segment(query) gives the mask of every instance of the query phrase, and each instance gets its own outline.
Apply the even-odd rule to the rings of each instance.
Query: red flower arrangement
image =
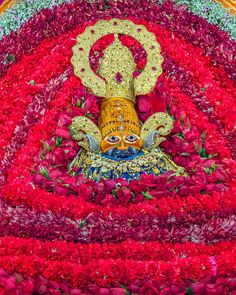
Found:
[[[140,180],[134,180],[129,183],[122,179],[94,182],[82,176],[73,177],[67,174],[68,166],[80,149],[70,137],[68,128],[74,116],[85,115],[97,121],[100,101],[86,90],[72,73],[70,61],[75,38],[88,25],[94,22],[94,14],[90,15],[90,21],[80,26],[77,16],[67,18],[79,4],[65,4],[54,11],[54,16],[63,11],[62,23],[68,19],[68,24],[59,28],[58,18],[51,18],[52,12],[43,9],[38,19],[51,19],[49,24],[54,24],[47,34],[43,31],[48,24],[37,25],[37,38],[33,41],[29,40],[29,47],[22,41],[16,52],[16,64],[5,64],[2,69],[10,68],[1,81],[1,108],[0,127],[3,137],[0,142],[1,171],[1,225],[0,262],[5,271],[0,272],[0,286],[13,294],[20,294],[20,289],[27,294],[35,292],[50,294],[65,293],[76,294],[125,294],[127,288],[131,293],[148,294],[184,294],[189,291],[198,294],[227,294],[235,292],[235,209],[236,166],[234,161],[235,147],[232,142],[234,112],[230,110],[235,106],[234,96],[233,65],[229,59],[231,41],[223,36],[228,54],[220,58],[221,45],[210,51],[211,41],[201,36],[205,23],[186,12],[181,13],[195,24],[199,21],[199,34],[194,27],[187,28],[173,5],[167,2],[162,6],[153,5],[153,11],[163,11],[168,14],[157,17],[159,24],[154,24],[155,15],[151,13],[146,21],[132,18],[134,22],[143,24],[156,35],[165,59],[163,67],[164,73],[160,78],[153,93],[147,96],[139,97],[137,106],[140,118],[145,121],[155,111],[168,111],[175,119],[175,126],[171,134],[162,146],[173,158],[176,163],[185,167],[189,174],[187,178],[174,176],[169,173],[156,177],[152,175],[143,175]],[[140,71],[146,63],[145,53],[133,39],[122,36],[121,41],[131,49]],[[91,63],[95,71],[104,50],[111,40],[110,36],[96,43],[91,54]],[[121,2],[102,13],[103,17],[118,16]],[[223,42],[217,30],[209,25],[206,34],[216,33],[213,39],[216,44]],[[128,8],[125,3],[121,8],[129,14],[134,8],[133,1]],[[13,34],[11,51],[20,38]],[[17,273],[20,287],[11,273]],[[89,9],[95,13],[95,5],[88,5]],[[9,41],[7,36],[2,43],[6,47]],[[33,18],[24,28],[35,23]],[[176,26],[170,19],[176,16]],[[30,48],[32,53],[24,55]],[[19,35],[24,33],[23,27]]]

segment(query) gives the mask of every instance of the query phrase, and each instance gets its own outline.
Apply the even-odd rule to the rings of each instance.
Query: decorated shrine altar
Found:
[[[202,1],[198,6],[190,1],[82,1],[25,2],[2,4],[0,40],[0,205],[0,294],[112,294],[161,294],[236,294],[236,193],[236,149],[235,44],[236,34],[235,5],[228,1]]]

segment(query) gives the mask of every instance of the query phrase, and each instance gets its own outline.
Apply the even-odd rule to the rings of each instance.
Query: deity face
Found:
[[[139,136],[128,131],[123,131],[122,133],[120,132],[113,132],[111,133],[101,141],[101,148],[103,152],[104,153],[111,157],[124,159],[136,154],[141,150],[142,146],[142,140]]]

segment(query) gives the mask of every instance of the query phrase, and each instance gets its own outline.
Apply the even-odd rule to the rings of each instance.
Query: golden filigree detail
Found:
[[[105,35],[110,34],[125,34],[134,38],[142,45],[146,52],[147,56],[147,63],[142,73],[138,77],[133,80],[134,96],[139,95],[144,95],[150,93],[155,87],[157,79],[162,74],[162,69],[161,65],[163,61],[163,58],[160,53],[160,47],[154,34],[148,31],[146,27],[142,25],[138,25],[129,20],[112,19],[110,20],[100,20],[94,25],[86,28],[84,32],[81,35],[77,36],[77,43],[73,48],[73,56],[71,60],[75,70],[75,74],[80,78],[83,85],[91,89],[95,95],[102,97],[107,97],[107,83],[93,72],[90,65],[89,60],[90,49],[96,41]],[[118,55],[123,53],[118,50],[115,54]],[[112,92],[110,88],[108,92]]]
[[[98,126],[102,134],[102,139],[112,132],[119,131],[121,127],[125,130],[135,134],[140,135],[141,126],[136,112],[134,107],[134,103],[130,101],[120,98],[115,98],[111,99],[107,99],[103,101],[101,106],[99,119],[98,122]]]
[[[86,149],[87,150],[91,149],[95,151],[96,150],[100,149],[100,143],[102,139],[100,130],[99,129],[89,118],[82,116],[77,116],[72,119],[72,123],[69,128],[70,131],[73,139],[77,140],[79,145]]]
[[[106,97],[108,98],[119,97],[129,99],[135,101],[133,85],[133,72],[135,71],[136,67],[133,56],[131,52],[127,47],[122,45],[116,34],[115,39],[110,46],[107,47],[104,52],[104,57],[100,61],[98,73],[101,76],[106,79]]]
[[[140,136],[144,141],[144,146],[146,147],[150,147],[150,146],[154,147],[158,146],[161,142],[165,141],[167,139],[163,136],[167,136],[170,133],[173,128],[173,119],[167,113],[161,112],[160,112],[152,114],[143,125],[141,129],[141,133]],[[149,143],[146,141],[150,140],[150,142]],[[151,136],[149,139],[147,137]]]
[[[128,173],[132,178],[132,174],[136,178],[138,174],[147,173],[151,172],[155,175],[159,175],[162,169],[165,171],[171,171],[177,175],[187,176],[188,175],[184,168],[177,165],[172,161],[170,157],[165,154],[158,146],[149,151],[145,151],[143,155],[137,157],[129,161],[125,160],[117,161],[110,159],[106,158],[100,153],[95,153],[84,151],[83,152],[78,159],[74,162],[74,166],[81,170],[80,173],[84,174],[91,179],[100,180],[101,178],[108,179],[110,178],[110,171],[112,171],[117,178],[121,177],[122,173]],[[72,175],[75,173],[73,168],[70,172]]]

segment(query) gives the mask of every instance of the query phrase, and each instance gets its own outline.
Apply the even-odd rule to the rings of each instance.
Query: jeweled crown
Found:
[[[133,56],[129,49],[125,46],[123,46],[119,39],[117,34],[115,34],[115,39],[110,46],[108,46],[104,52],[104,57],[100,61],[99,68],[98,72],[100,76],[104,77],[106,81],[106,98],[122,98],[129,99],[133,101],[135,100],[134,90],[133,75],[134,70],[135,72],[136,66]]]
[[[139,135],[141,127],[134,106],[135,100],[133,78],[133,73],[136,67],[132,54],[126,46],[123,46],[119,39],[117,34],[115,34],[115,38],[112,44],[105,49],[104,56],[100,61],[98,73],[106,79],[106,97],[103,102],[101,107],[98,126],[101,131],[102,137],[104,138],[112,132],[121,132],[125,130],[135,134]]]
[[[122,132],[124,130],[128,131],[137,135],[140,135],[141,128],[137,114],[134,107],[134,103],[129,100],[121,98],[114,98],[110,99],[105,99],[101,106],[99,119],[98,126],[101,132],[103,139],[112,132]]]

